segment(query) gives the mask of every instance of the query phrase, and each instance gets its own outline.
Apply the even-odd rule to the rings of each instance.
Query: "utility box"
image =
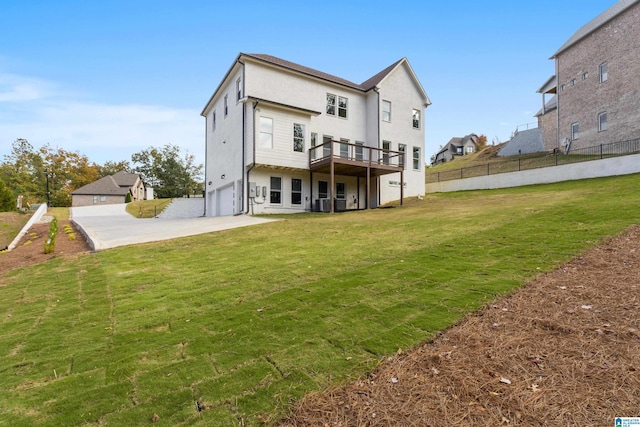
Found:
[[[249,196],[250,198],[254,198],[259,196],[258,194],[259,190],[255,182],[250,182],[249,185]]]

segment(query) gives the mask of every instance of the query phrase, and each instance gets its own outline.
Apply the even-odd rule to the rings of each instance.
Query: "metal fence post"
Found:
[[[600,144],[600,159],[603,159],[603,146],[604,145]]]
[[[490,175],[490,163],[487,163],[487,175]]]

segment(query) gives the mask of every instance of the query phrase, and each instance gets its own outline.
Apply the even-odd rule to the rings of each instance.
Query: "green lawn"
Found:
[[[31,215],[18,212],[0,212],[0,251],[10,244],[22,229],[31,217]]]
[[[58,259],[0,277],[0,349],[0,425],[141,425],[158,415],[157,425],[194,425],[247,426],[272,425],[303,394],[363,376],[388,355],[422,342],[499,295],[511,291],[539,273],[548,271],[604,239],[640,222],[640,175],[509,189],[427,195],[423,201],[409,201],[404,207],[352,213],[286,215],[284,221],[171,241],[114,249],[69,260]],[[198,413],[195,402],[199,401],[207,409]]]
[[[132,202],[127,204],[126,209],[127,212],[132,215],[139,218],[153,218],[158,215],[171,203],[173,199],[167,198],[169,199],[161,199],[145,200]]]

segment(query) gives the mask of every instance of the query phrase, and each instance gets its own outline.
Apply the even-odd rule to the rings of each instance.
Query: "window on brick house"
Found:
[[[607,130],[608,126],[607,121],[607,112],[603,112],[599,113],[597,118],[598,120],[598,130],[599,132]]]
[[[578,122],[571,124],[571,140],[575,140],[578,139],[579,135],[579,124]]]
[[[604,62],[606,63],[601,64],[599,68],[600,80],[601,83],[607,81],[608,79],[608,63]]]

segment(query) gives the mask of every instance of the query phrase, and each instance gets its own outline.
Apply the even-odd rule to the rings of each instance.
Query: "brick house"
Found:
[[[86,185],[72,192],[72,207],[89,206],[104,204],[114,204],[125,203],[127,194],[131,195],[131,201],[145,200],[145,186],[140,175],[121,171],[113,175],[106,176],[92,183]]]
[[[440,149],[432,159],[432,165],[452,160],[456,156],[462,156],[476,152],[478,136],[472,133],[462,137],[457,137],[451,138],[451,140]]]
[[[640,134],[640,62],[637,55],[640,50],[640,0],[621,0],[575,32],[551,57],[555,62],[555,73],[538,91],[542,96],[543,107],[537,114],[539,126],[542,130],[545,150],[552,150],[557,148],[569,150],[639,138]]]

